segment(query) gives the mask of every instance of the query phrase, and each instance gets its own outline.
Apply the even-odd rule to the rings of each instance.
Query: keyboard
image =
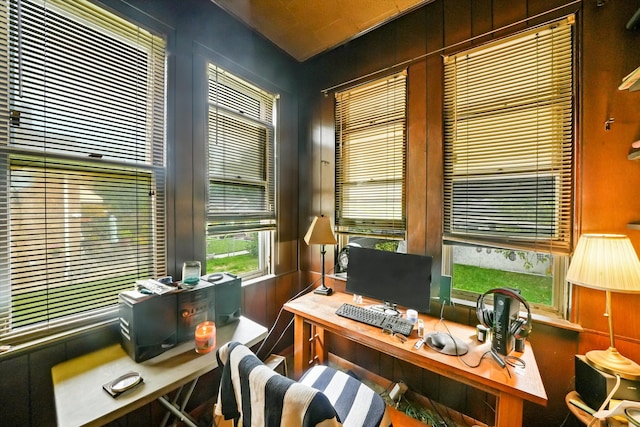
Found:
[[[356,321],[385,329],[390,330],[394,333],[399,333],[406,336],[410,335],[413,329],[414,324],[406,318],[398,317],[362,307],[346,303],[345,303],[336,310],[337,315]]]

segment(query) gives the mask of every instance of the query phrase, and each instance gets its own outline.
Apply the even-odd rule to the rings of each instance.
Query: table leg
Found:
[[[196,377],[189,385],[187,392],[183,395],[182,395],[185,385],[181,386],[176,392],[172,401],[169,401],[168,396],[164,396],[157,399],[169,410],[165,415],[159,427],[165,427],[171,415],[172,414],[176,416],[187,425],[191,426],[192,421],[187,413],[185,412],[187,404],[194,390],[198,380]],[[180,398],[183,401],[179,402]]]
[[[327,358],[327,350],[325,344],[325,332],[324,328],[318,326],[314,326],[313,329],[313,357],[316,362],[320,364],[326,364]]]
[[[496,418],[496,427],[515,427],[522,426],[523,408],[523,400],[507,393],[501,393],[497,399]]]
[[[198,427],[196,423],[189,417],[189,415],[183,412],[178,408],[177,408],[169,401],[164,397],[159,397],[157,400],[168,410],[181,421],[189,427]]]
[[[309,354],[310,354],[308,342],[310,335],[309,327],[308,329],[304,322],[304,318],[298,315],[294,315],[294,354],[293,358],[294,364],[294,372],[293,370],[294,379],[299,379],[302,375],[305,369],[306,361],[309,360]]]

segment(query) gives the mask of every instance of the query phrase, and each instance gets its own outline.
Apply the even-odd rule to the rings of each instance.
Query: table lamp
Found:
[[[604,315],[608,318],[610,344],[608,350],[593,350],[586,353],[585,357],[590,364],[600,370],[626,379],[635,380],[640,379],[640,365],[621,355],[615,347],[611,306],[611,292],[632,293],[640,293],[640,262],[634,249],[628,237],[624,235],[610,234],[585,234],[580,237],[574,253],[566,276],[566,280],[577,285],[606,291],[606,311]]]
[[[314,293],[324,295],[330,295],[333,290],[325,285],[325,253],[326,255],[325,245],[329,244],[333,245],[337,243],[336,239],[331,226],[330,218],[323,215],[314,218],[304,238],[305,241],[308,245],[317,244],[321,245],[322,264],[321,271],[321,285],[313,291]]]

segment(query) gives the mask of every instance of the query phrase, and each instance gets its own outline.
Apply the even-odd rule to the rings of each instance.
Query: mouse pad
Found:
[[[468,345],[460,339],[458,338],[442,332],[432,332],[425,335],[425,344],[434,350],[447,355],[465,355],[468,351]]]

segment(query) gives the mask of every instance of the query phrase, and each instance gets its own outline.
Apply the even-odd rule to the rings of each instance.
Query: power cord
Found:
[[[607,406],[619,387],[621,382],[621,378],[619,374],[616,374],[616,383],[609,394],[596,412],[600,412],[604,410]],[[590,427],[599,419],[594,416],[590,422],[587,427]]]
[[[479,367],[483,360],[487,355],[491,355],[499,366],[503,369],[505,369],[509,378],[511,378],[511,374],[508,365],[516,368],[520,367],[524,368],[527,364],[523,360],[515,356],[506,356],[503,358],[492,349],[487,351],[481,355],[480,359],[478,360],[476,364],[471,364],[466,361],[459,352],[457,343],[453,335],[447,325],[443,316],[444,305],[443,303],[441,310],[440,318],[438,324],[442,324],[445,329],[447,334],[452,340],[454,345],[455,353],[459,361],[468,367],[474,369]]]
[[[284,310],[284,304],[285,304],[309,292],[323,277],[320,277],[308,285],[303,289],[287,300],[282,306],[279,311],[273,324],[267,333],[260,346],[255,353],[256,355],[260,354],[260,353],[270,337],[278,323],[281,316]],[[271,353],[279,343],[292,324],[294,319],[292,318],[284,329],[271,348],[267,354],[271,354]],[[331,269],[327,274],[331,274],[335,269],[335,264]]]

